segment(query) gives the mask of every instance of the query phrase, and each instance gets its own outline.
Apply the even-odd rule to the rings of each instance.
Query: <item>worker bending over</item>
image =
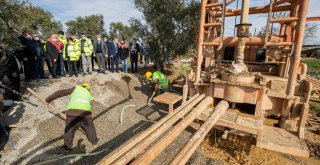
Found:
[[[68,105],[67,110],[68,110],[66,116],[67,116],[66,120],[66,124],[64,136],[64,149],[70,152],[72,148],[74,135],[79,126],[84,130],[89,141],[92,143],[93,147],[97,147],[99,139],[97,137],[95,127],[93,122],[91,105],[91,101],[93,100],[91,87],[89,83],[84,83],[80,86],[76,86],[72,88],[58,91],[53,94],[46,99],[46,102],[49,103],[58,98],[66,96],[71,94],[71,98]]]
[[[154,84],[154,88],[153,97],[155,94],[159,95],[164,93],[168,91],[168,89],[170,81],[166,76],[159,71],[157,71],[153,73],[149,71],[150,72],[147,72],[145,76],[147,81],[148,81]]]

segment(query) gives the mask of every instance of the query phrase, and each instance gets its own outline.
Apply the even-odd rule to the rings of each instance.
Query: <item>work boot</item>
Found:
[[[92,147],[95,148],[99,145],[100,139],[98,138],[96,143],[92,144]]]
[[[72,148],[70,148],[65,145],[63,145],[63,148],[64,150],[69,152],[72,151]]]

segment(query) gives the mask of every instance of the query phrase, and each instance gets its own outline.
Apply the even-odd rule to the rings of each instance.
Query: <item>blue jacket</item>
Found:
[[[118,44],[114,44],[114,42],[109,42],[108,45],[108,54],[111,56],[116,56],[120,53],[119,52]]]

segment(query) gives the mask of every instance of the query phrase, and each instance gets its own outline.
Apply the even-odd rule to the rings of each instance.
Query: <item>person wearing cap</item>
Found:
[[[168,89],[170,81],[164,74],[159,71],[153,72],[153,73],[149,71],[145,74],[146,81],[147,81],[154,84],[154,90],[153,95],[157,94],[158,95],[162,94],[168,91]]]
[[[71,97],[67,107],[65,132],[64,135],[64,149],[71,152],[72,148],[74,135],[76,131],[79,126],[84,130],[88,139],[92,144],[94,148],[98,145],[99,139],[97,138],[96,131],[93,121],[91,103],[93,99],[91,85],[88,83],[83,83],[82,85],[78,85],[74,87],[68,89],[60,90],[47,97],[46,101],[48,104],[54,100],[65,96],[70,95]]]

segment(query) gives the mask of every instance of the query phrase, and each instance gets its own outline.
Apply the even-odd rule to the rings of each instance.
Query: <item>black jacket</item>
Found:
[[[51,60],[58,59],[58,55],[59,53],[55,46],[55,44],[54,46],[51,42],[47,41],[46,46],[46,51],[47,55],[50,59]]]
[[[27,38],[23,36],[20,36],[19,39],[21,43],[23,46],[22,54],[22,58],[26,58],[25,57],[29,58],[34,57],[35,53],[34,55],[34,48],[32,40]]]
[[[129,49],[125,47],[121,48],[121,46],[119,49],[120,59],[123,60],[128,58],[129,54]]]
[[[138,54],[141,50],[140,51],[140,46],[138,43],[134,43],[137,44],[135,46],[135,50],[132,49],[133,43],[130,43],[129,48],[131,54]]]

